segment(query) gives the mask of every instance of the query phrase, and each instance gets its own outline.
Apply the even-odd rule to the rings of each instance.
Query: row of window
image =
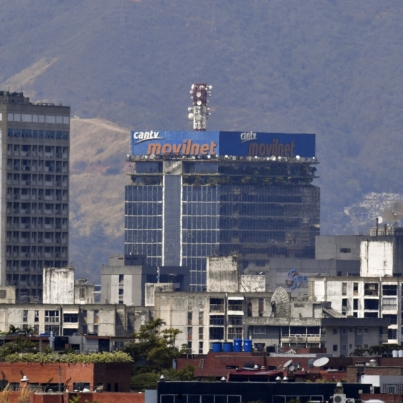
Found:
[[[8,137],[25,138],[49,139],[69,140],[69,132],[58,131],[40,130],[22,129],[18,129],[8,128],[7,135],[8,133]]]
[[[7,113],[7,120],[10,122],[38,123],[69,124],[70,122],[70,116],[40,115],[36,114],[18,113]]]
[[[398,284],[382,284],[382,296],[398,296]],[[376,283],[364,283],[364,295],[369,296],[378,296],[378,292],[380,284]],[[342,295],[347,295],[347,289],[349,283],[343,282],[342,285]],[[359,283],[353,283],[353,291],[354,295],[358,295],[358,291]],[[402,290],[402,296],[403,294],[403,288]]]

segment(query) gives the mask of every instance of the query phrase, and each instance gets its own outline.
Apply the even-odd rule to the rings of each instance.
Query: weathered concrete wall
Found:
[[[174,292],[174,284],[172,283],[146,283],[145,286],[145,306],[154,306],[155,296],[155,292]]]
[[[209,257],[207,260],[207,292],[238,292],[238,276],[237,261],[236,257],[228,256],[226,257]]]
[[[265,292],[266,284],[266,276],[264,275],[241,275],[240,278],[239,291],[242,292]]]
[[[360,256],[360,243],[363,238],[362,235],[339,235],[335,236],[315,236],[315,259],[320,260],[324,259],[325,260],[358,260]]]
[[[43,304],[74,304],[74,268],[43,268]]]
[[[0,289],[0,304],[15,304],[16,300],[16,294],[15,287],[9,286],[1,286]]]
[[[360,271],[362,277],[374,276],[381,277],[386,275],[393,276],[393,240],[387,241],[380,241],[364,240],[361,242],[360,253],[361,264]]]
[[[74,303],[77,304],[94,304],[94,285],[90,284],[76,284],[74,288]]]

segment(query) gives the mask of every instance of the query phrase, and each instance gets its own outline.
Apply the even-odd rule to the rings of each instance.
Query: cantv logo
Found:
[[[252,132],[245,132],[240,134],[241,143],[248,142],[248,141],[257,140],[257,134],[258,133],[250,131]]]
[[[147,141],[152,140],[156,140],[163,139],[165,138],[159,137],[159,132],[149,131],[151,132],[132,132],[133,134],[133,139],[138,141],[134,144],[138,144]]]

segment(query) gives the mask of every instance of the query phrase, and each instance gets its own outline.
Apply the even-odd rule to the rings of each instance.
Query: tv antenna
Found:
[[[193,121],[193,130],[198,131],[206,131],[206,126],[207,120],[210,114],[210,108],[207,107],[208,103],[208,97],[211,96],[212,86],[202,83],[192,84],[190,91],[193,106],[188,108],[188,118]]]

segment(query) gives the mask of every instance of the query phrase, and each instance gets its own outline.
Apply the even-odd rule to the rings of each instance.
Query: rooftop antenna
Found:
[[[193,106],[188,108],[189,113],[188,118],[193,121],[193,131],[206,131],[206,126],[207,120],[210,114],[210,108],[207,107],[208,103],[208,97],[211,96],[211,92],[213,87],[210,85],[199,83],[195,83],[197,84],[192,84],[190,91]]]

